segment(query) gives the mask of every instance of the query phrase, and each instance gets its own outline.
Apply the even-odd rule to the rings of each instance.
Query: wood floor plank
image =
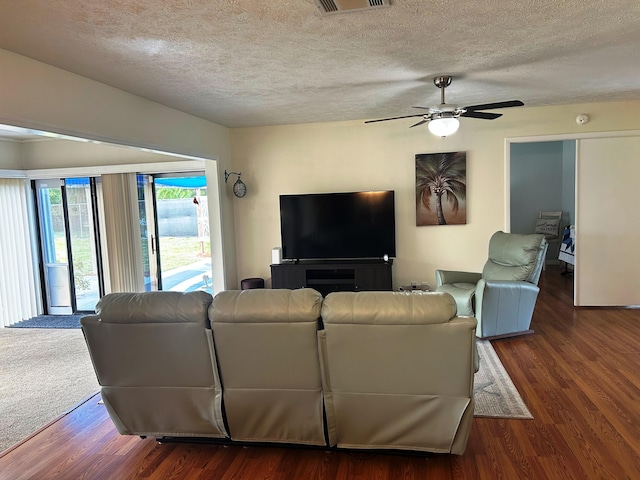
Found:
[[[576,308],[572,306],[572,279],[560,274],[559,268],[547,267],[540,281],[541,290],[532,325],[535,334],[492,341],[493,346],[533,416],[533,420],[475,418],[464,456],[441,455],[421,456],[271,447],[251,447],[174,443],[158,444],[154,439],[120,436],[95,397],[19,446],[0,456],[0,480],[152,479],[235,480],[241,479],[296,480],[357,479],[370,480],[453,479],[640,479],[640,310],[624,308]]]

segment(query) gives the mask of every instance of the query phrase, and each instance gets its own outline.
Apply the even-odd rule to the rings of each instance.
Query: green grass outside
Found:
[[[160,237],[161,266],[164,272],[206,259],[210,258],[210,242],[201,243],[197,237]],[[89,237],[72,237],[72,252],[74,260],[74,272],[77,277],[87,275],[92,273],[92,267],[91,246]],[[55,240],[56,250],[58,257],[58,261],[64,262],[68,261],[66,257],[65,238],[61,236],[56,236]]]
[[[163,272],[167,272],[173,269],[210,258],[210,243],[205,241],[203,246],[197,237],[159,237],[160,247],[161,265]]]

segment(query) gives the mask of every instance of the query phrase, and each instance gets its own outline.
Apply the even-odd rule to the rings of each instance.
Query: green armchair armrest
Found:
[[[460,316],[475,316],[475,296],[476,284],[482,277],[481,273],[455,271],[436,270],[436,291],[449,293],[455,300],[457,308],[457,314]]]
[[[539,291],[539,287],[526,281],[493,281],[479,280],[475,290],[475,310],[478,323],[477,331],[479,337],[507,336],[517,332],[525,333],[530,331],[530,323]]]
[[[450,284],[461,283],[471,284],[475,285],[482,277],[482,273],[472,272],[453,271],[443,270],[436,270],[435,274],[436,276],[436,287],[446,284]]]

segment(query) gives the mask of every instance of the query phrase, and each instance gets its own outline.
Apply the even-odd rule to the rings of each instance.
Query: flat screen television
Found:
[[[370,259],[396,256],[395,228],[395,210],[394,191],[367,191],[363,192],[280,195],[281,234],[283,258],[289,260],[334,259]]]

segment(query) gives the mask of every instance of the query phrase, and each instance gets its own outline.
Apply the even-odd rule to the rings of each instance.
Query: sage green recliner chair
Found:
[[[478,322],[476,336],[480,338],[513,336],[532,332],[530,324],[539,291],[538,284],[548,246],[543,234],[512,234],[499,231],[493,234],[489,243],[489,256],[482,273],[436,270],[436,291],[451,293],[456,301],[458,316],[475,316]]]

